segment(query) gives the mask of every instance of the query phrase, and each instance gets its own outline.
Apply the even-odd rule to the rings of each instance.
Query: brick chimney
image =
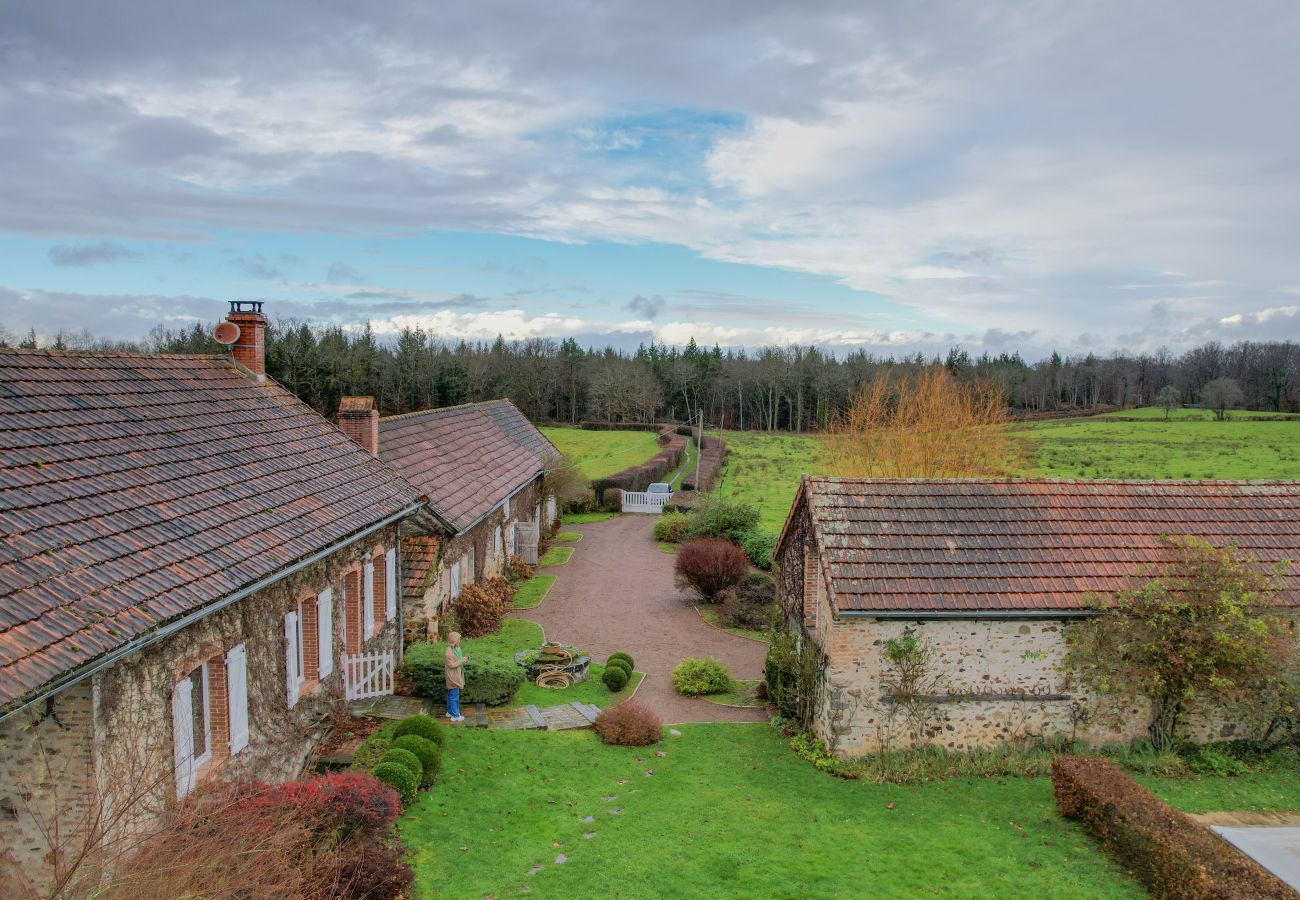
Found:
[[[346,396],[341,398],[338,413],[338,425],[341,431],[357,443],[363,449],[375,456],[379,455],[378,410],[374,397],[352,397]]]
[[[259,381],[265,381],[265,332],[267,320],[262,311],[263,301],[229,301],[231,307],[226,320],[238,326],[240,331],[239,337],[231,348],[231,355],[236,361],[252,371]]]

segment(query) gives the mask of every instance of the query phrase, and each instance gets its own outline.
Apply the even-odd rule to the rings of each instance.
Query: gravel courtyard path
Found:
[[[671,686],[671,669],[685,657],[715,656],[726,665],[735,679],[761,679],[766,648],[763,643],[731,635],[705,623],[673,583],[674,555],[660,551],[651,536],[655,516],[628,514],[607,521],[563,528],[584,534],[567,564],[538,571],[558,577],[541,606],[512,614],[541,624],[548,639],[577,645],[592,652],[595,659],[602,662],[610,652],[625,651],[634,657],[637,670],[647,674],[635,697],[659,713],[666,723],[709,721],[765,721],[766,710],[733,708],[677,695]]]

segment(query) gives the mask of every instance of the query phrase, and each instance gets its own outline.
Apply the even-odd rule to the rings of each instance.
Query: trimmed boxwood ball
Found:
[[[402,748],[392,747],[380,757],[380,763],[393,762],[406,766],[416,778],[418,782],[423,776],[423,766],[418,757],[410,751]]]
[[[396,790],[404,806],[410,804],[415,799],[418,788],[418,779],[407,766],[396,762],[381,762],[372,770],[371,774],[378,779],[388,784]]]
[[[621,659],[627,662],[630,670],[635,670],[635,664],[633,659],[629,654],[622,652],[615,652],[608,657],[607,664],[610,662]]]
[[[415,755],[422,767],[421,784],[427,786],[432,784],[442,764],[442,749],[435,743],[427,739],[414,734],[408,734],[396,738],[392,743],[392,747],[407,751]]]
[[[606,668],[615,667],[623,669],[630,679],[633,670],[630,663],[624,659],[615,659],[606,663]]]
[[[605,667],[602,677],[602,681],[610,691],[616,693],[624,688],[629,681],[629,677],[626,671],[621,667],[617,665],[613,665]]]
[[[433,742],[440,747],[444,747],[446,742],[446,732],[439,723],[431,717],[422,715],[414,715],[399,721],[392,731],[393,739],[407,735],[416,735]]]

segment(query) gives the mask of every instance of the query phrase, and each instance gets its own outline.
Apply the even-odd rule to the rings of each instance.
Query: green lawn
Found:
[[[544,640],[543,629],[534,622],[507,616],[503,621],[501,630],[483,637],[462,639],[462,650],[466,655],[481,654],[513,657],[513,654],[521,650],[541,646]],[[440,651],[445,649],[445,644],[440,642],[434,646]]]
[[[541,427],[541,431],[563,455],[575,464],[583,476],[588,479],[607,477],[625,469],[645,462],[657,454],[660,449],[655,431],[637,431],[593,430],[559,427]]]
[[[1182,779],[1135,775],[1135,779],[1171,805],[1191,813],[1218,811],[1277,811],[1300,810],[1300,772],[1292,770],[1254,773],[1232,777],[1197,777]]]
[[[766,704],[757,698],[756,690],[760,682],[756,680],[740,680],[732,679],[730,689],[724,693],[701,696],[704,700],[722,705],[758,708]]]
[[[556,581],[557,575],[535,575],[520,584],[512,600],[512,609],[529,609],[534,608],[540,604]]]
[[[562,526],[570,526],[602,522],[614,518],[616,514],[611,512],[591,512],[589,513],[575,513],[566,515],[562,517],[561,522]]]
[[[559,542],[575,543],[581,541],[583,537],[582,533],[569,531],[558,531],[551,540]]]
[[[575,702],[595,705],[604,708],[615,704],[629,697],[643,679],[645,674],[636,672],[623,690],[615,694],[610,691],[600,679],[605,666],[592,662],[587,680],[560,690],[540,687],[530,682],[525,682],[521,687],[512,705],[516,707],[533,704],[539,707],[554,706]]]
[[[1074,824],[1057,817],[1047,779],[960,778],[908,787],[846,781],[827,776],[794,755],[779,734],[766,725],[686,725],[657,748],[603,746],[590,731],[547,733],[460,729],[450,732],[440,782],[409,809],[399,825],[417,875],[416,896],[507,897],[526,891],[538,897],[637,896],[708,897],[904,896],[997,897],[1143,897],[1143,893]]]
[[[722,624],[719,619],[717,605],[701,604],[696,607],[701,617],[714,626],[732,634],[760,641],[765,643],[769,640],[767,631],[746,629]]]
[[[568,562],[574,551],[572,547],[557,547],[551,547],[543,554],[538,563],[538,567],[549,567],[561,565]]]
[[[781,529],[799,486],[801,474],[822,474],[823,468],[816,458],[819,439],[809,435],[790,435],[732,431],[724,433],[728,454],[718,491],[722,497],[751,503],[759,508],[763,527],[776,533]]]

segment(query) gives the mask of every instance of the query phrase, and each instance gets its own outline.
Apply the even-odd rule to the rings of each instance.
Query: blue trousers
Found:
[[[461,717],[460,702],[460,688],[449,688],[447,692],[447,711],[449,716],[454,717]]]

